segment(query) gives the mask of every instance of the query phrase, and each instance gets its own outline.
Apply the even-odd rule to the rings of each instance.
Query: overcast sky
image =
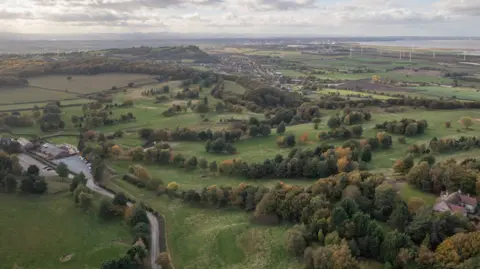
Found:
[[[439,35],[480,36],[480,0],[301,0],[0,0],[0,32],[41,33],[105,33],[156,32],[252,34],[279,35],[362,35],[366,36],[423,35]]]

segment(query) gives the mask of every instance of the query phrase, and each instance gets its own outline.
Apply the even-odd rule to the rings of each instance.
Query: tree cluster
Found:
[[[433,193],[437,195],[446,190],[453,192],[460,190],[464,193],[475,195],[477,192],[476,187],[477,177],[479,174],[480,164],[474,160],[468,159],[458,164],[454,159],[443,162],[434,164],[430,164],[427,162],[422,162],[412,167],[405,176],[408,182],[425,192]]]
[[[399,121],[393,120],[395,121],[386,121],[380,124],[376,124],[375,128],[378,129],[385,130],[386,132],[404,135],[407,136],[414,136],[423,134],[428,126],[427,120],[421,120],[407,119],[403,119]]]
[[[218,138],[214,140],[207,140],[205,147],[206,152],[221,154],[219,153],[231,154],[235,154],[237,151],[236,147],[231,143],[222,138]]]

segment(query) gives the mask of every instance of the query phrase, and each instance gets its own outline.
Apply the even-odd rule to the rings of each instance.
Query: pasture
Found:
[[[139,189],[117,178],[111,178],[108,183],[109,187],[118,191],[124,191],[128,195],[138,198],[160,212],[166,217],[167,225],[167,237],[169,248],[175,267],[184,269],[209,268],[225,269],[229,268],[246,269],[250,268],[267,269],[276,269],[299,268],[302,264],[295,259],[288,256],[284,248],[284,234],[290,225],[284,225],[272,227],[255,225],[250,223],[248,214],[242,211],[225,209],[215,210],[208,208],[195,207],[185,204],[177,199],[171,200],[165,196],[157,197],[154,193]]]
[[[68,92],[79,94],[86,94],[108,90],[115,86],[118,88],[125,87],[130,83],[138,84],[155,83],[156,81],[153,76],[142,74],[116,73],[105,73],[107,74],[93,75],[49,75],[29,78],[29,86],[38,87],[48,89],[63,90],[68,90]],[[70,81],[66,77],[71,77]]]
[[[34,103],[29,103],[9,104],[0,104],[0,110],[1,110],[8,111],[6,110],[32,109],[36,106],[41,107],[45,106],[48,102],[36,102]],[[61,100],[61,104],[62,106],[67,105],[78,105],[87,104],[93,102],[93,100],[87,99],[74,99],[70,100]]]
[[[76,98],[76,95],[68,92],[54,91],[32,87],[33,86],[26,86],[24,87],[16,87],[0,88],[0,95],[1,99],[0,101],[0,105],[11,105],[15,103],[34,102],[42,102],[60,100],[72,98]]]
[[[21,196],[0,194],[0,213],[2,217],[0,221],[0,251],[1,255],[0,268],[22,268],[26,269],[49,268],[81,269],[90,268],[100,268],[101,264],[106,260],[119,257],[125,253],[131,242],[131,237],[128,227],[121,222],[104,223],[99,220],[94,212],[86,213],[75,206],[70,195],[49,195],[40,197],[34,196]],[[60,260],[70,254],[70,260],[62,261]]]

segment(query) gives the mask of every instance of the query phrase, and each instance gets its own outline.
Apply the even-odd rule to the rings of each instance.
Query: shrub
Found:
[[[451,128],[451,122],[450,121],[446,121],[445,123],[445,127],[447,128]]]
[[[177,191],[179,187],[179,184],[175,182],[170,182],[169,184],[168,182],[167,189],[168,191],[173,192]]]
[[[398,142],[401,144],[406,144],[406,138],[403,136],[399,137],[398,138]]]

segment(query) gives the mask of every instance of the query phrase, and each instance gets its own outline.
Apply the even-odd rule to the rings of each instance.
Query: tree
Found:
[[[447,128],[451,128],[451,122],[450,121],[446,121],[445,123],[445,127]]]
[[[216,161],[212,161],[209,165],[209,168],[210,172],[216,172],[218,171],[218,167]]]
[[[28,175],[39,176],[40,170],[38,167],[39,166],[34,165],[30,165],[27,169],[27,173]]]
[[[98,211],[98,215],[101,219],[106,220],[110,220],[114,218],[117,214],[113,205],[111,201],[105,198],[101,200]]]
[[[407,226],[410,220],[410,216],[408,208],[405,202],[401,201],[397,202],[396,206],[389,218],[388,223],[393,227],[397,229],[401,232],[405,231],[404,230]]]
[[[372,153],[371,148],[368,144],[363,150],[361,154],[361,160],[364,162],[370,162],[372,159]]]
[[[201,158],[198,163],[199,166],[202,170],[206,170],[208,167],[208,162],[205,158]]]
[[[327,123],[328,127],[334,129],[332,128],[337,128],[341,126],[341,121],[339,117],[337,116],[332,116],[334,117],[330,117]]]
[[[162,269],[171,269],[171,264],[169,256],[167,252],[161,252],[158,256],[155,262],[156,262],[156,264],[161,266]]]
[[[121,206],[126,206],[128,201],[127,197],[126,196],[123,192],[118,192],[114,197],[111,204]]]
[[[285,133],[286,129],[285,124],[283,121],[278,125],[276,132],[277,134],[281,134]]]
[[[85,185],[87,181],[85,176],[82,172],[74,177],[70,185],[70,192],[72,192],[80,185],[84,186]]]
[[[464,129],[468,129],[475,124],[474,123],[474,122],[471,117],[463,117],[460,119],[460,123],[466,128]]]
[[[144,222],[145,223],[149,223],[148,216],[147,218],[147,213],[143,205],[139,204],[135,204],[132,209],[132,214],[129,219],[129,224],[130,222],[131,227],[135,227],[138,223]]]
[[[424,200],[418,197],[413,197],[409,199],[408,204],[408,210],[411,215],[415,214],[418,210],[424,206],[425,204]]]
[[[136,238],[145,238],[149,236],[150,234],[150,225],[147,223],[143,222],[139,222],[132,228],[132,232]]]
[[[61,162],[61,163],[57,165],[56,172],[58,175],[59,176],[63,179],[67,178],[69,174],[69,170],[67,165],[65,163]]]
[[[297,257],[302,256],[307,245],[304,237],[302,233],[302,232],[295,228],[292,228],[287,231],[285,238],[285,247],[288,253],[293,256]]]
[[[110,151],[113,156],[114,156],[117,160],[119,156],[123,154],[123,152],[122,148],[118,145],[115,145],[111,147]]]

